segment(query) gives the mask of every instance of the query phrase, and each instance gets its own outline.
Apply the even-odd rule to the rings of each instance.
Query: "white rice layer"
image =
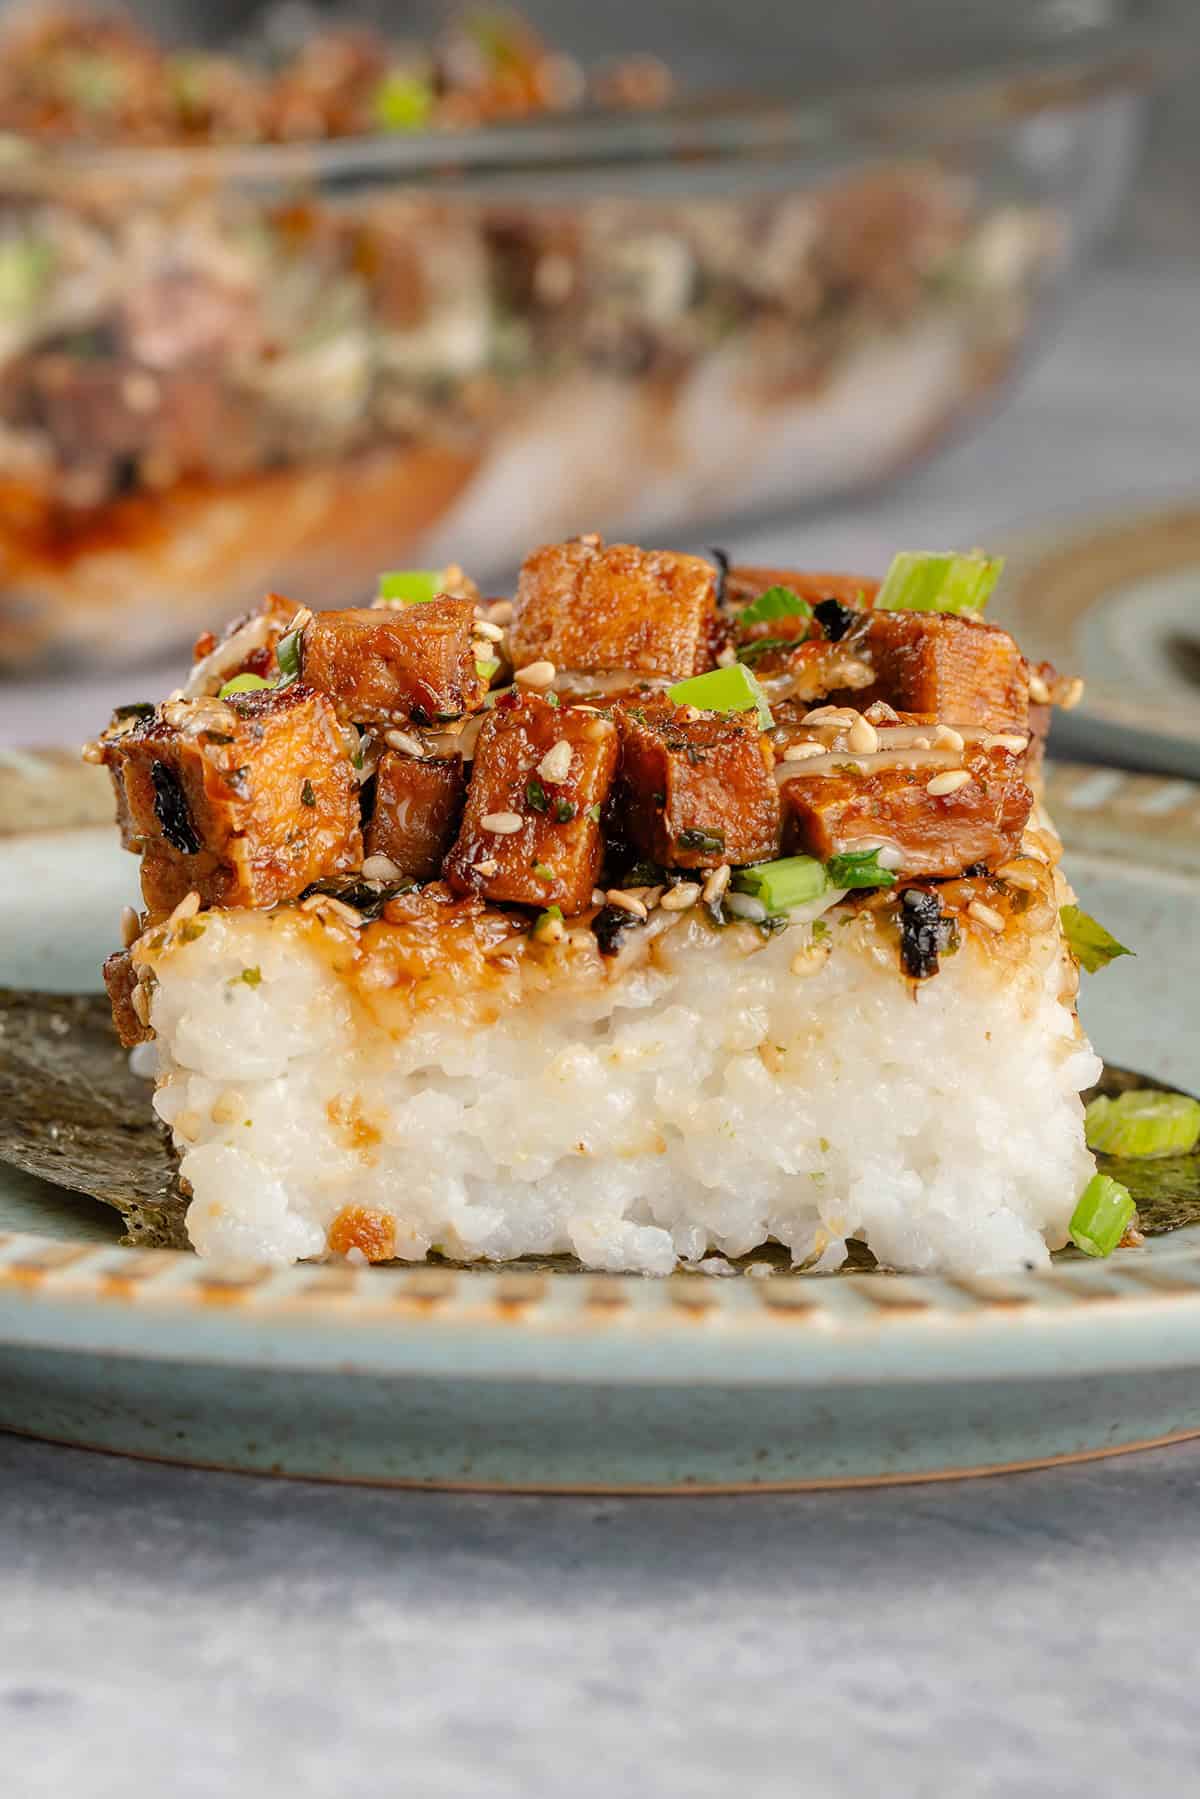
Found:
[[[849,1236],[863,1238],[884,1265],[961,1272],[1040,1266],[1064,1239],[1075,1199],[1091,1173],[1078,1094],[1099,1072],[1069,1005],[1075,979],[1055,930],[1001,959],[974,934],[915,995],[871,921],[831,919],[833,949],[811,974],[792,971],[809,929],[795,926],[765,941],[747,924],[714,936],[685,915],[643,966],[604,980],[520,987],[464,1012],[433,1006],[398,1029],[325,954],[317,921],[292,913],[206,913],[204,934],[156,956],[152,1009],[162,1063],[155,1107],[173,1130],[194,1195],[187,1226],[200,1254],[286,1261],[325,1254],[329,1225],[347,1205],[391,1214],[399,1256],[420,1259],[432,1246],[460,1259],[572,1252],[591,1267],[661,1274],[713,1251],[741,1255],[774,1238],[799,1261],[837,1266]]]

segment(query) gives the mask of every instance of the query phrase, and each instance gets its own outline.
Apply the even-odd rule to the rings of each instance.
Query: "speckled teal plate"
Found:
[[[202,1263],[183,1253],[121,1250],[116,1219],[102,1208],[0,1167],[0,1427],[88,1446],[190,1463],[380,1483],[524,1489],[691,1491],[939,1478],[1112,1453],[1200,1432],[1200,1233],[1184,1231],[1102,1264],[1069,1261],[1040,1276],[956,1280],[891,1276],[639,1279],[560,1272],[303,1266],[285,1271]],[[1140,954],[1086,983],[1083,1008],[1096,1044],[1108,1058],[1193,1090],[1200,1087],[1200,1038],[1195,1025],[1200,956],[1200,788],[1068,766],[1054,771],[1050,791],[1082,900]],[[136,866],[94,820],[107,802],[89,776],[42,759],[0,759],[0,981],[67,989],[93,985]]]

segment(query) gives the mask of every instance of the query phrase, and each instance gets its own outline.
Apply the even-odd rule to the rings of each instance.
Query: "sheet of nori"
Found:
[[[151,1083],[130,1072],[128,1054],[117,1041],[105,995],[56,995],[0,988],[0,1158],[67,1189],[85,1193],[120,1210],[127,1228],[126,1244],[188,1248],[184,1220],[187,1202],[168,1134],[151,1111]],[[1148,1234],[1163,1234],[1200,1221],[1200,1146],[1190,1154],[1150,1161],[1098,1156],[1098,1166],[1127,1186],[1136,1201],[1141,1229]],[[1100,1083],[1083,1098],[1141,1087],[1173,1091],[1152,1078],[1107,1064]],[[867,1252],[853,1255],[849,1269],[871,1265]],[[739,1261],[771,1259],[770,1249]]]
[[[129,1054],[117,1040],[106,995],[76,996],[26,992],[0,987],[0,1157],[29,1173],[107,1203],[121,1212],[128,1232],[123,1241],[140,1246],[187,1248],[184,1218],[187,1202],[178,1180],[176,1158],[168,1136],[151,1109],[152,1083],[130,1073]]]

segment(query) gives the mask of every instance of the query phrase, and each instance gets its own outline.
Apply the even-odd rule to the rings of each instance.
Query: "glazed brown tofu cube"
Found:
[[[441,596],[426,603],[320,612],[304,628],[301,647],[301,677],[305,684],[329,696],[341,720],[380,725],[426,724],[453,719],[482,705],[487,685],[477,672],[473,641],[474,607],[471,600]]]
[[[1021,758],[1000,750],[975,754],[963,765],[970,779],[948,792],[929,792],[929,785],[950,773],[943,764],[886,767],[874,773],[809,775],[799,773],[782,781],[785,853],[805,853],[827,862],[831,857],[885,846],[892,854],[886,863],[902,874],[948,878],[979,862],[992,869],[1017,854],[1033,802],[1032,792],[1021,777]]]
[[[377,766],[374,810],[365,832],[365,849],[367,856],[384,855],[396,865],[401,875],[419,881],[435,880],[440,874],[443,859],[455,837],[463,807],[466,783],[461,756],[425,759],[390,751],[382,755]]]
[[[444,867],[445,877],[459,892],[474,892],[493,900],[543,907],[555,903],[568,915],[587,907],[604,851],[599,815],[615,775],[619,743],[616,724],[592,710],[554,706],[538,696],[513,696],[498,703],[480,731],[461,831]]]
[[[663,865],[699,869],[766,860],[778,855],[780,836],[780,800],[774,773],[774,755],[754,713],[693,715],[696,709],[662,703],[621,712],[622,751],[620,787],[625,827],[632,843],[642,854]]]
[[[265,907],[296,896],[313,880],[361,866],[362,850],[357,789],[332,705],[325,696],[295,684],[239,694],[224,702],[209,698],[169,702],[121,736],[103,740],[103,752],[115,784],[129,844],[143,851],[142,886],[146,905],[155,916],[170,910],[193,888],[206,906]]]
[[[874,685],[854,697],[853,704],[864,707],[878,698],[900,711],[927,713],[950,725],[975,725],[991,731],[1027,729],[1029,700],[1029,670],[1015,642],[1006,632],[981,620],[947,613],[884,611],[871,614],[865,641],[866,656],[874,668]]]
[[[620,670],[684,677],[710,667],[720,626],[715,607],[715,571],[707,561],[693,556],[644,550],[628,545],[603,546],[599,539],[587,538],[545,547],[527,559],[521,571],[510,634],[510,649],[515,668],[546,659],[560,669],[594,672]]]

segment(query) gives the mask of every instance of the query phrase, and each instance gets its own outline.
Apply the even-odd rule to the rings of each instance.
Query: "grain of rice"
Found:
[[[973,900],[967,907],[967,915],[991,931],[998,934],[1005,930],[1005,920],[1003,915],[980,900]]]
[[[1035,704],[1044,705],[1050,703],[1050,690],[1044,678],[1040,674],[1032,673],[1029,680],[1029,697]]]
[[[420,740],[411,734],[394,729],[384,732],[384,742],[392,749],[400,753],[419,758],[424,757],[424,746]]]
[[[723,864],[710,872],[703,885],[702,897],[706,904],[714,904],[724,895],[731,877],[731,869],[729,865]]]
[[[604,896],[605,903],[625,911],[644,920],[648,915],[647,907],[640,898],[631,892],[615,888],[607,891]]]
[[[700,897],[701,889],[699,884],[690,882],[681,882],[669,888],[663,893],[660,904],[662,910],[671,912],[687,910],[694,906]]]

